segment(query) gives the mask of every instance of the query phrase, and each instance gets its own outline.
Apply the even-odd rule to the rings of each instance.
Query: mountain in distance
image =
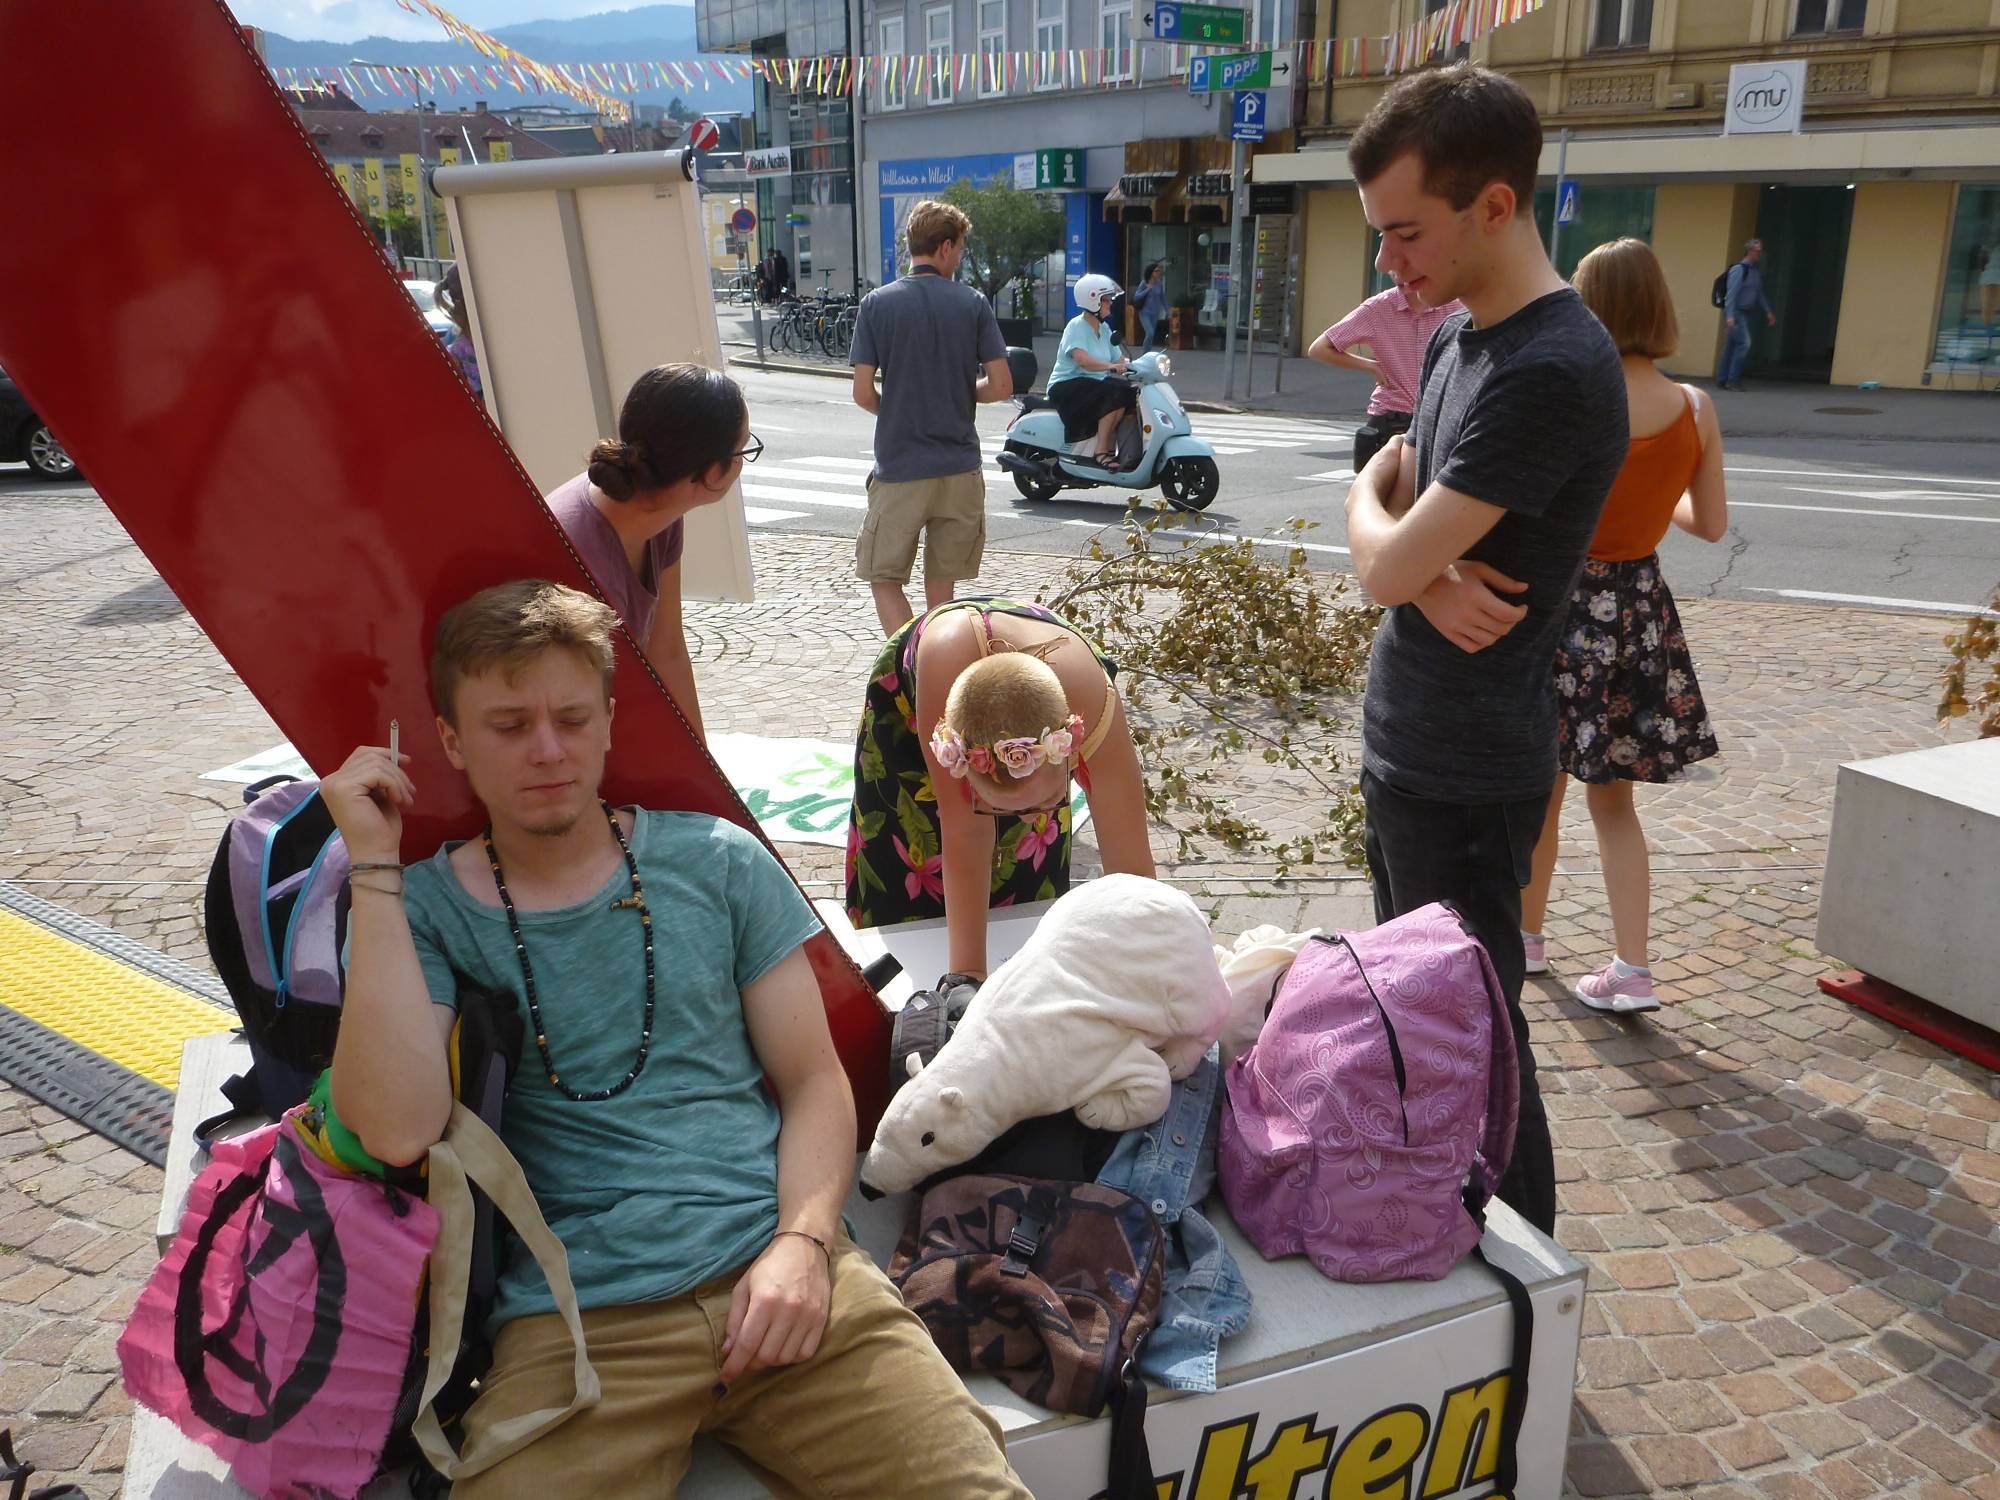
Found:
[[[659,4],[574,18],[531,21],[493,29],[490,34],[525,56],[546,64],[589,62],[690,61],[698,56],[693,5]],[[358,57],[385,64],[485,66],[493,62],[468,45],[448,39],[441,30],[436,42],[409,42],[373,36],[349,43],[295,39],[276,32],[263,32],[267,62],[274,67],[321,68],[341,66]],[[749,80],[709,78],[707,86],[688,91],[676,85],[613,96],[662,107],[678,96],[693,110],[750,111],[753,93]],[[496,90],[480,85],[476,90],[442,91],[439,107],[446,111],[484,99],[497,110],[534,102],[583,108],[565,95],[521,93],[508,84]],[[364,93],[358,102],[371,109],[409,108],[408,99]]]

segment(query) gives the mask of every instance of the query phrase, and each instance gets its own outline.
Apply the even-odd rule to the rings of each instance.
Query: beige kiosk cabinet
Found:
[[[1208,1208],[1250,1286],[1254,1306],[1248,1328],[1221,1345],[1218,1391],[1201,1395],[1153,1392],[1146,1425],[1161,1500],[1231,1500],[1247,1491],[1261,1500],[1360,1500],[1385,1493],[1462,1500],[1491,1495],[1498,1423],[1511,1354],[1512,1312],[1494,1274],[1470,1257],[1441,1280],[1349,1285],[1327,1279],[1300,1256],[1268,1263],[1241,1236],[1216,1196]],[[1519,1444],[1519,1500],[1556,1500],[1560,1496],[1585,1289],[1585,1267],[1498,1202],[1490,1206],[1483,1252],[1526,1283],[1535,1317],[1528,1405]],[[1105,1486],[1110,1422],[1047,1412],[985,1376],[966,1383],[1001,1423],[1011,1464],[1038,1500],[1092,1500]],[[147,1412],[135,1412],[125,1495],[153,1500],[245,1500],[217,1458]],[[856,931],[837,902],[821,902],[819,913],[850,953],[865,965],[890,952],[905,969],[882,993],[892,1008],[948,968],[942,921]],[[726,1448],[702,1438],[680,1493],[687,1500],[757,1500],[771,1493]],[[191,1042],[174,1124],[177,1141],[220,1104],[210,1090],[230,1071],[224,1037]],[[867,1203],[856,1193],[846,1209],[857,1240],[886,1265],[910,1205],[907,1194]],[[1043,903],[994,914],[988,951],[996,964],[1018,948],[1047,908]],[[192,1171],[184,1152],[170,1158],[160,1226],[170,1235]],[[370,1500],[407,1495],[399,1475],[370,1489]],[[602,1491],[607,1476],[578,1476],[586,1488]]]
[[[725,369],[701,233],[699,191],[686,153],[639,153],[592,158],[450,166],[437,169],[432,181],[448,212],[488,411],[543,494],[581,472],[594,442],[616,434],[618,409],[635,378],[661,363],[690,362]],[[734,486],[722,503],[696,509],[686,520],[682,594],[688,599],[750,601],[752,576],[741,494]]]

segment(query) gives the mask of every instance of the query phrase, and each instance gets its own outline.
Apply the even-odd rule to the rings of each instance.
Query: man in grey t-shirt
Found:
[[[1594,526],[1628,446],[1625,386],[1615,345],[1547,260],[1531,212],[1542,134],[1534,106],[1516,83],[1483,69],[1458,65],[1405,78],[1373,107],[1347,149],[1369,223],[1383,236],[1376,264],[1425,306],[1460,298],[1466,307],[1432,335],[1408,440],[1394,437],[1360,473],[1348,497],[1348,539],[1357,576],[1386,612],[1373,648],[1364,703],[1362,786],[1367,810],[1367,855],[1378,918],[1384,921],[1435,901],[1450,901],[1493,960],[1510,1012],[1523,1084],[1515,1152],[1498,1195],[1546,1232],[1555,1225],[1553,1152],[1520,997],[1525,968],[1520,897],[1557,769],[1553,656]]]
[[[906,233],[911,262],[910,273],[862,301],[851,350],[854,402],[877,417],[868,511],[857,545],[857,575],[870,584],[884,634],[893,633],[913,616],[906,592],[920,535],[924,541],[926,606],[931,608],[952,598],[955,581],[977,576],[985,534],[985,480],[975,416],[977,403],[1004,401],[1014,394],[1004,345],[993,310],[980,293],[955,281],[971,223],[963,212],[947,203],[926,200],[910,211]]]

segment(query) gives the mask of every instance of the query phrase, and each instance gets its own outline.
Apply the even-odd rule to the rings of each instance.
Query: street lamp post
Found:
[[[418,202],[421,242],[424,260],[435,261],[434,234],[429,202],[425,149],[425,115],[423,105],[423,79],[417,69],[409,65],[381,64],[358,58],[351,58],[350,65],[397,71],[411,76],[417,97],[417,114]]]

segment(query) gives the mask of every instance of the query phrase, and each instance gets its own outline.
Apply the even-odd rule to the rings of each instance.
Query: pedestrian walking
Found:
[[[1593,1009],[1622,1013],[1658,1009],[1649,960],[1650,877],[1646,839],[1634,802],[1635,784],[1668,782],[1718,749],[1673,599],[1661,571],[1657,548],[1671,525],[1714,543],[1727,529],[1723,444],[1714,405],[1695,387],[1671,382],[1653,364],[1676,350],[1679,328],[1664,275],[1652,249],[1626,237],[1591,251],[1578,266],[1574,286],[1620,349],[1632,435],[1573,593],[1554,663],[1560,771],[1536,847],[1532,879],[1522,898],[1526,972],[1548,971],[1543,927],[1558,850],[1560,813],[1569,780],[1584,783],[1614,925],[1615,954],[1606,967],[1575,982],[1575,996]]]
[[[699,739],[703,726],[683,623],[681,589],[684,516],[698,507],[720,501],[763,446],[748,430],[747,406],[740,388],[727,376],[700,365],[684,363],[658,366],[634,382],[621,407],[617,438],[600,441],[590,453],[587,470],[551,492],[545,501]]]
[[[1750,322],[1752,315],[1761,310],[1769,327],[1775,327],[1777,319],[1765,292],[1761,263],[1763,252],[1761,241],[1754,238],[1746,242],[1742,259],[1727,272],[1724,295],[1725,342],[1717,377],[1719,389],[1742,391],[1742,375],[1752,343]]]
[[[869,293],[861,303],[850,351],[853,402],[877,416],[867,512],[857,543],[857,575],[869,584],[884,634],[892,634],[914,615],[906,593],[920,537],[924,548],[924,586],[927,608],[951,600],[956,582],[978,576],[985,536],[985,482],[975,414],[977,404],[1008,400],[1014,392],[1005,343],[987,298],[956,280],[971,225],[961,209],[928,199],[911,209],[905,233],[911,269],[896,281]]]
[[[1165,317],[1167,292],[1164,285],[1163,270],[1159,262],[1153,262],[1146,267],[1140,284],[1131,295],[1131,302],[1142,329],[1142,352],[1155,348],[1159,329]]]
[[[471,336],[469,309],[463,290],[459,267],[455,261],[446,271],[437,288],[436,295],[437,304],[450,319],[455,330],[454,337],[446,344],[446,350],[458,363],[461,373],[475,394],[483,394],[483,385],[474,342]]]
[[[1366,419],[1353,438],[1353,467],[1357,474],[1390,437],[1408,430],[1426,349],[1435,330],[1463,306],[1457,299],[1432,307],[1415,300],[1398,284],[1365,300],[1321,335],[1307,349],[1308,356],[1323,363],[1364,372],[1377,381],[1367,402]],[[1370,350],[1367,357],[1353,352],[1360,347]]]
[[[1362,727],[1366,854],[1379,921],[1448,900],[1491,956],[1510,1013],[1522,1078],[1515,1151],[1498,1194],[1545,1232],[1555,1223],[1553,1150],[1520,996],[1524,969],[1520,896],[1557,769],[1553,659],[1573,586],[1627,442],[1625,395],[1617,351],[1602,326],[1551,267],[1532,218],[1543,131],[1529,96],[1507,76],[1465,63],[1410,75],[1383,94],[1347,147],[1368,222],[1383,235],[1376,264],[1421,304],[1465,303],[1433,336],[1423,365],[1409,438],[1393,437],[1359,474],[1347,498],[1347,538],[1358,578],[1385,611],[1371,654]]]

